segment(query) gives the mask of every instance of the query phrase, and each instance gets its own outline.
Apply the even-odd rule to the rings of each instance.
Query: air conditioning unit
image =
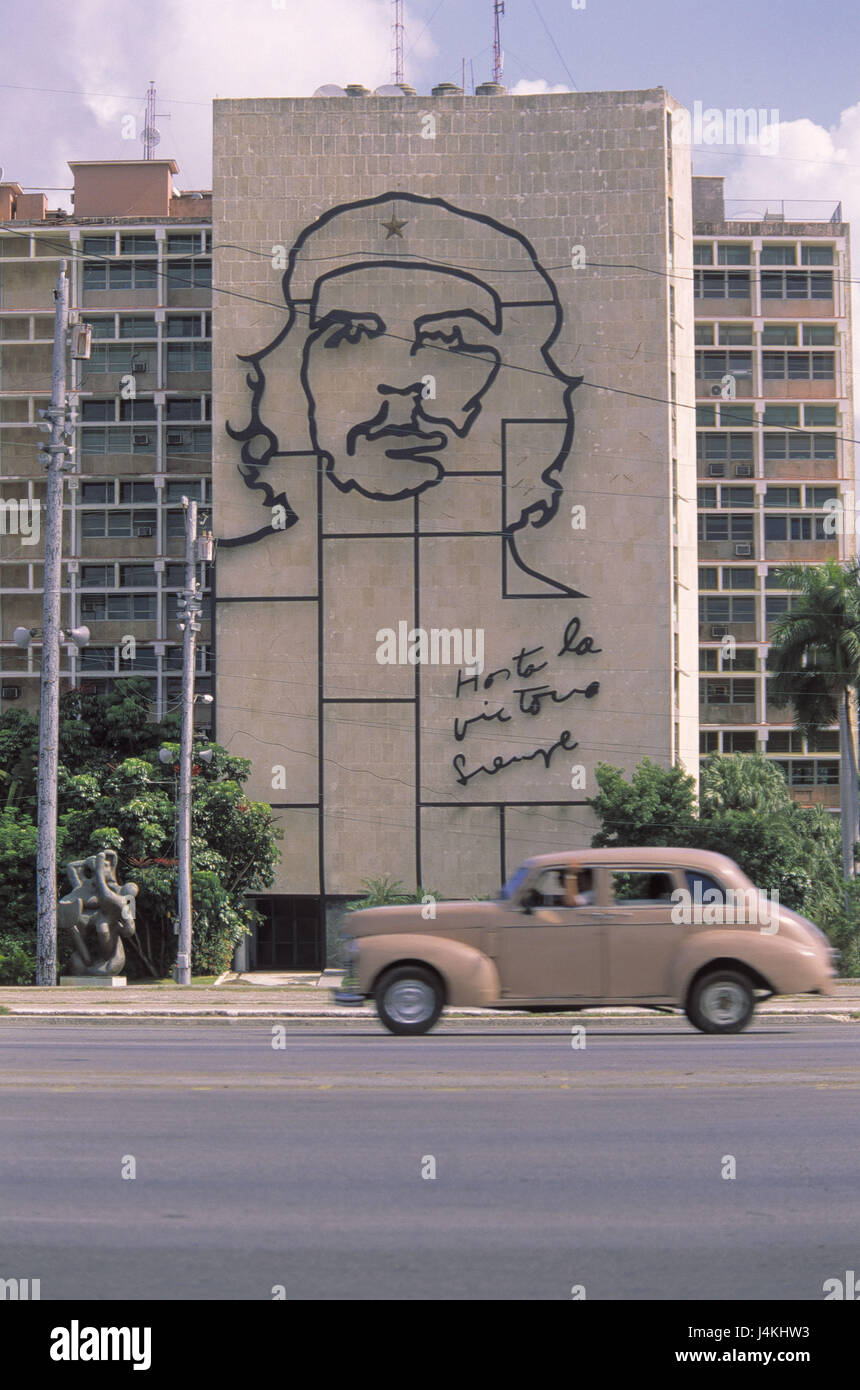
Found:
[[[734,476],[738,478],[748,478],[753,476],[753,465],[750,463],[737,463],[734,468]]]
[[[7,700],[15,700],[20,698],[21,690],[19,686],[0,686],[0,698]]]
[[[710,387],[709,393],[713,397],[720,397],[722,394],[722,388],[720,384],[716,383]]]
[[[181,446],[188,442],[188,438],[186,432],[182,431],[167,431],[167,446]]]
[[[143,446],[148,445],[151,441],[151,437],[149,433],[140,432],[140,433],[133,433],[133,442],[135,446]]]
[[[734,546],[734,552],[735,556],[742,557],[740,556],[748,557],[752,555],[752,545],[748,542],[743,543],[739,543]]]
[[[710,463],[708,466],[708,476],[713,477],[721,478],[726,476],[726,465],[723,463]]]
[[[724,699],[728,699],[730,691],[728,685],[713,685],[709,687],[708,693],[710,702],[719,701]]]
[[[727,628],[722,625],[712,625],[710,630],[711,638],[714,639],[723,639],[727,634]]]
[[[135,535],[139,538],[150,538],[154,536],[155,532],[155,527],[148,525],[143,525],[135,527]]]
[[[148,373],[148,362],[132,361],[131,368],[132,373],[136,375]]]

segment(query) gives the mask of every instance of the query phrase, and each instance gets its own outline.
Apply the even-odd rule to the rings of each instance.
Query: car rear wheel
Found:
[[[748,1025],[754,1013],[755,999],[750,981],[740,972],[724,969],[717,969],[701,976],[691,988],[685,1011],[690,1022],[702,1032],[713,1034],[741,1032]]]
[[[444,1001],[441,983],[435,973],[421,966],[410,966],[395,967],[384,975],[375,992],[375,1001],[379,1019],[390,1032],[400,1035],[419,1035],[427,1032],[435,1025],[442,1011]]]

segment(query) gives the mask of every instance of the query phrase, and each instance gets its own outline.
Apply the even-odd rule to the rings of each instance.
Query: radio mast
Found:
[[[493,82],[501,85],[502,77],[503,59],[500,35],[500,16],[505,13],[505,7],[504,0],[494,0],[494,34],[493,57]]]

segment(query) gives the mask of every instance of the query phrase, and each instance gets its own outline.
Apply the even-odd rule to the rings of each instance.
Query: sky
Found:
[[[4,63],[0,72],[0,168],[24,187],[57,190],[49,203],[62,206],[69,158],[140,158],[140,139],[125,139],[133,125],[139,135],[147,82],[157,82],[161,155],[174,156],[180,167],[179,188],[210,187],[211,98],[311,94],[321,83],[363,82],[369,89],[391,80],[391,0],[148,0],[142,5],[110,0],[0,0]],[[780,122],[778,151],[696,149],[695,173],[726,173],[728,197],[842,200],[848,214],[860,219],[860,12],[855,0],[711,0],[507,0],[501,21],[505,84],[512,90],[619,90],[663,86],[687,106],[763,109]],[[422,93],[441,80],[460,80],[465,57],[467,83],[491,76],[493,0],[405,0],[406,78]]]

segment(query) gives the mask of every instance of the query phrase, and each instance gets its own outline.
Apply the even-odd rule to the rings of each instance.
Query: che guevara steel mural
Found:
[[[557,287],[525,235],[491,217],[455,206],[444,199],[400,191],[331,207],[302,231],[289,251],[282,281],[285,323],[270,343],[238,359],[246,366],[251,408],[245,422],[229,421],[227,432],[241,446],[240,476],[261,502],[261,526],[221,545],[250,545],[280,528],[286,537],[308,517],[289,478],[296,460],[315,461],[320,589],[325,588],[330,541],[366,541],[368,556],[393,541],[411,541],[402,554],[412,582],[406,660],[415,665],[416,730],[415,775],[417,825],[423,805],[501,804],[508,793],[496,789],[519,769],[531,778],[526,795],[520,780],[510,788],[514,800],[556,805],[583,800],[567,788],[542,802],[533,780],[534,768],[549,768],[580,745],[575,722],[598,692],[598,641],[583,627],[573,534],[566,528],[562,507],[574,436],[573,396],[581,379],[564,371],[553,353],[565,321]],[[431,692],[424,641],[434,615],[443,612],[449,629],[459,607],[483,622],[489,652],[483,666],[434,672]],[[305,418],[285,426],[277,408],[284,382],[300,380]],[[326,702],[326,667],[334,658],[333,635],[320,624],[322,702]],[[421,745],[431,705],[434,739],[429,778]],[[447,728],[446,778],[440,776],[439,731]]]

